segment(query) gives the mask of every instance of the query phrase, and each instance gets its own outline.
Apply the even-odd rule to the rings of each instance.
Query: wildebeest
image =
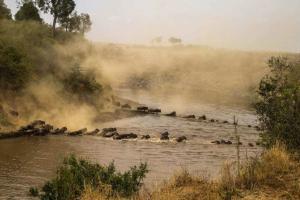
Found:
[[[118,132],[114,131],[115,132],[110,132],[102,133],[102,137],[108,138],[112,137],[116,135],[119,135]]]
[[[176,139],[177,142],[182,142],[186,140],[187,140],[186,136],[181,136],[177,138]]]
[[[206,115],[203,115],[198,118],[200,120],[206,120],[207,119]]]
[[[161,113],[161,109],[148,109],[148,112],[151,113]]]
[[[139,111],[143,111],[144,112],[148,111],[148,107],[146,106],[141,106],[137,107],[138,112]]]
[[[169,133],[167,132],[163,132],[162,134],[161,132],[160,140],[169,140]]]
[[[173,112],[166,114],[165,115],[165,116],[176,117],[176,112],[174,110]]]
[[[138,137],[137,135],[133,133],[128,133],[130,134],[122,134],[114,135],[113,138],[115,140],[130,139],[134,139]]]
[[[86,131],[87,133],[87,128],[83,128],[85,129],[76,130],[78,131],[69,132],[68,135],[71,136],[78,136],[84,134]]]
[[[150,135],[144,135],[140,138],[146,140],[147,140],[151,138]]]
[[[117,131],[117,128],[103,128],[102,131],[102,133],[115,132]]]
[[[95,135],[101,131],[99,129],[95,129],[94,131],[87,132],[86,135]]]
[[[183,118],[191,119],[195,119],[197,117],[194,115],[185,115],[187,116],[183,116]]]
[[[254,144],[252,143],[248,143],[249,148],[250,147],[254,147]]]
[[[58,128],[53,131],[52,134],[56,135],[60,135],[65,133],[67,131],[67,127],[61,127],[63,128]]]

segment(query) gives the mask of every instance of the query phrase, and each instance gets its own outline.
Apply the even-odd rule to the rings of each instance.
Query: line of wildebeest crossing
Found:
[[[20,137],[31,136],[61,135],[74,136],[80,136],[84,135],[93,136],[99,136],[105,138],[111,138],[114,140],[123,140],[136,139],[147,140],[151,139],[151,135],[143,135],[139,136],[133,133],[120,134],[117,130],[117,128],[109,128],[97,129],[90,131],[86,128],[74,131],[69,131],[67,127],[57,128],[50,124],[49,124],[42,120],[36,120],[25,126],[20,127],[17,131],[8,132],[4,133],[0,133],[0,139],[4,139]],[[151,114],[167,116],[172,117],[180,117],[186,119],[196,120],[227,124],[231,124],[225,120],[224,121],[213,119],[209,119],[204,115],[197,117],[195,115],[177,116],[177,113],[174,111],[166,114],[162,114],[160,109],[154,108],[156,109],[149,108],[146,106],[138,106],[135,110],[129,104],[121,105],[122,111],[129,112],[137,114]],[[160,140],[167,141],[171,139],[169,132],[165,131],[165,132],[160,133]],[[225,144],[229,145],[234,143],[228,140],[227,141],[222,139],[213,141],[210,143],[217,144]],[[177,142],[182,142],[187,140],[187,136],[180,136],[173,139]],[[251,143],[248,143],[249,146],[255,146]],[[253,126],[249,125],[247,126],[250,128]],[[242,145],[242,143],[239,144]],[[259,145],[259,143],[256,144]]]

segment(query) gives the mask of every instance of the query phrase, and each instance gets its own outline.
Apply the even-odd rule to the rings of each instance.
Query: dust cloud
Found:
[[[282,54],[271,52],[252,52],[210,48],[201,46],[142,46],[106,44],[97,44],[97,49],[101,66],[102,75],[107,78],[112,86],[119,89],[125,88],[138,91],[145,91],[159,98],[169,98],[169,101],[175,104],[186,103],[191,101],[202,102],[217,104],[223,104],[249,106],[255,97],[255,91],[261,78],[268,72],[267,61],[271,56]],[[176,102],[176,99],[181,102]]]
[[[119,90],[126,89],[137,91],[142,95],[146,92],[157,98],[165,99],[179,109],[190,102],[218,104],[236,106],[249,106],[255,97],[255,91],[259,81],[268,71],[266,63],[269,57],[276,54],[269,52],[253,52],[237,51],[197,46],[166,46],[162,47],[113,44],[93,44],[85,40],[74,40],[63,45],[59,44],[53,46],[52,59],[46,67],[47,72],[42,78],[38,78],[31,82],[21,95],[13,98],[8,105],[6,110],[17,110],[21,116],[18,120],[14,120],[15,124],[24,124],[36,119],[42,119],[58,127],[66,126],[70,129],[77,129],[85,127],[90,129],[98,127],[96,120],[103,112],[113,112],[116,108],[113,104],[113,98],[118,98]],[[75,65],[80,66],[80,72],[101,85],[101,94],[94,97],[81,98],[66,91],[63,81]],[[81,87],[80,83],[75,87]]]

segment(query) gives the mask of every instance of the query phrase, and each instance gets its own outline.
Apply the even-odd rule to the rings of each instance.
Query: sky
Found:
[[[185,44],[205,45],[220,48],[248,50],[279,51],[300,52],[300,0],[75,0],[77,5],[76,9],[80,12],[90,13],[93,24],[92,29],[87,35],[88,39],[98,42],[106,42],[140,44],[149,44],[152,39],[161,35],[166,42],[169,37],[177,37],[182,39]],[[4,0],[14,14],[16,11],[16,0]],[[44,16],[47,22],[51,22],[51,16]]]

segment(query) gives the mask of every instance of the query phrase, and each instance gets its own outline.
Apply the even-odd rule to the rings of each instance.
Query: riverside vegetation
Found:
[[[90,29],[91,22],[87,14],[82,14],[86,17],[80,17],[76,12],[74,3],[73,9],[68,11],[69,15],[66,15],[65,10],[59,10],[65,15],[58,15],[58,21],[61,27],[55,29],[44,23],[39,14],[37,5],[41,6],[45,5],[45,12],[52,8],[49,1],[21,1],[20,7],[13,20],[10,11],[5,5],[3,0],[0,3],[0,92],[0,130],[2,131],[14,129],[20,125],[41,118],[53,122],[58,125],[67,116],[71,116],[75,118],[79,115],[85,115],[88,111],[90,116],[95,115],[106,107],[111,105],[111,88],[106,80],[100,76],[100,67],[95,62],[89,62],[88,58],[94,51],[93,45],[84,38],[83,34]],[[71,2],[69,1],[58,1],[61,2]],[[60,7],[63,9],[64,5]]]

